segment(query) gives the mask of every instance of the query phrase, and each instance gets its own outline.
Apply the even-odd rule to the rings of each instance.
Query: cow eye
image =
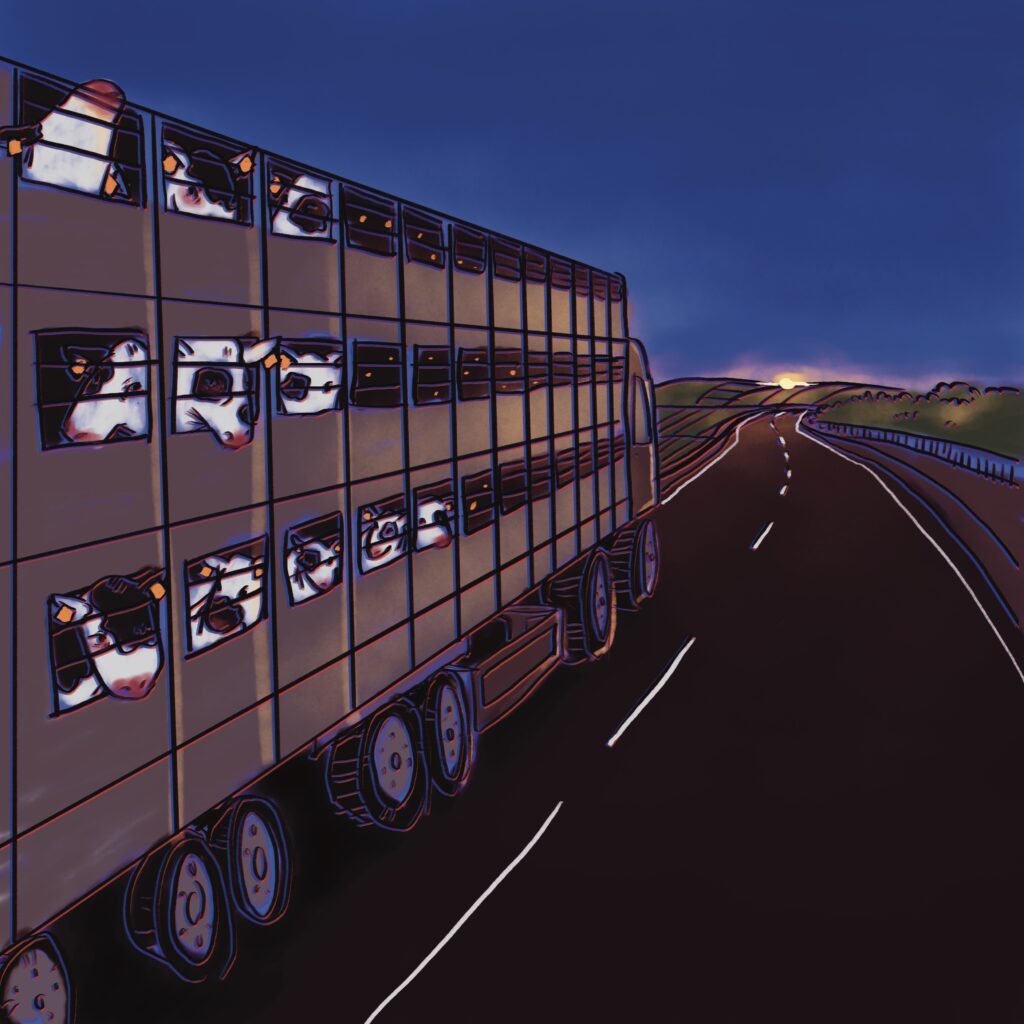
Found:
[[[311,384],[310,376],[301,373],[289,372],[280,385],[280,393],[286,399],[294,401],[303,401],[308,396]]]
[[[305,549],[297,554],[297,564],[301,570],[308,572],[314,570],[320,564],[320,560],[315,551],[309,549]]]
[[[305,232],[311,234],[324,231],[330,214],[330,209],[322,199],[305,194],[295,205],[289,213],[289,219]]]
[[[221,368],[204,367],[197,371],[194,378],[192,392],[194,397],[201,400],[217,400],[229,396],[231,392],[231,377],[229,372]]]
[[[98,393],[106,383],[112,379],[114,374],[113,367],[107,364],[91,364],[85,368],[85,382],[83,388],[83,395],[93,395]]]

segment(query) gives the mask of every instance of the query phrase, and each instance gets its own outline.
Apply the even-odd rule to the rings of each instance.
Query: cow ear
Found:
[[[255,165],[253,150],[245,150],[229,158],[229,162],[233,168],[237,176],[241,177],[248,176],[252,171]]]
[[[263,340],[240,339],[242,344],[243,352],[243,362],[252,364],[266,359],[275,354],[278,343],[277,337]]]
[[[104,347],[92,346],[67,345],[62,347],[61,352],[62,357],[65,362],[71,364],[78,362],[99,362],[109,354],[111,349]]]
[[[163,170],[166,175],[171,176],[175,175],[186,166],[185,154],[180,150],[175,147],[165,146],[162,164]]]
[[[6,148],[7,155],[14,157],[23,152],[26,148],[41,140],[42,136],[41,127],[37,124],[24,126],[0,127],[0,145]]]
[[[111,163],[108,168],[107,174],[103,186],[103,193],[106,198],[128,198],[129,193],[120,170],[116,164]]]
[[[73,595],[52,595],[50,605],[51,616],[55,622],[65,625],[81,621],[90,615],[90,606],[80,598]]]

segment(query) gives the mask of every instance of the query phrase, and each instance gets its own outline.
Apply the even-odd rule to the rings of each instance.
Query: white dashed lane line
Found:
[[[750,546],[750,551],[756,551],[767,536],[774,524],[774,522],[770,522],[763,530]]]
[[[382,1012],[423,970],[437,955],[470,917],[521,862],[541,838],[563,806],[561,800],[551,812],[540,828],[519,854],[507,865],[499,875],[477,899],[426,957],[398,987],[385,999],[377,1007],[366,1019],[365,1024],[371,1024]]]
[[[788,468],[786,470],[786,477],[787,479],[791,479],[792,475],[792,470]]]
[[[691,637],[677,653],[660,679],[651,689],[626,718],[606,743],[607,748],[613,747],[627,729],[666,684],[683,658],[693,645],[697,637]]]
[[[782,486],[779,492],[779,496],[785,496],[788,490],[788,483]]]

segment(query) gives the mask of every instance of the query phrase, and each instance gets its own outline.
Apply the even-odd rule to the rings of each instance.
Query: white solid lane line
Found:
[[[852,458],[833,446],[828,444],[803,428],[802,423],[804,413],[797,419],[797,431],[817,444],[870,474],[914,524],[947,564],[967,591],[1014,667],[1019,677],[1024,683],[1024,669],[1018,662],[974,591],[948,555],[889,487],[878,473],[868,466]]]
[[[518,865],[538,842],[563,806],[563,801],[559,801],[537,832],[524,848],[506,867],[462,916],[444,937],[406,979],[384,1000],[377,1007],[366,1020],[364,1024],[371,1024],[388,1005],[413,981],[450,940],[468,919]]]
[[[751,551],[756,551],[771,530],[775,522],[770,522],[752,544],[750,548]]]
[[[760,417],[752,416],[741,423],[737,429],[734,438],[729,446],[698,472],[678,486],[670,495],[660,503],[665,506],[683,490],[694,482],[735,448],[738,443],[740,434],[744,426]]]
[[[779,496],[784,496],[787,492],[789,484],[784,484],[779,492]]]
[[[696,637],[691,637],[676,655],[659,681],[627,717],[606,744],[608,748],[612,748],[626,730],[668,681],[678,666],[682,659],[694,644]]]

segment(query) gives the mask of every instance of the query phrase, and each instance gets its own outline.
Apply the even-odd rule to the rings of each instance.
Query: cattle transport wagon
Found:
[[[636,609],[656,588],[659,542],[648,512],[657,502],[652,385],[642,345],[628,337],[625,279],[128,103],[119,86],[101,79],[77,85],[5,60],[0,73],[0,995],[3,1016],[13,1022],[73,1020],[73,973],[49,928],[87,895],[114,881],[123,888],[123,923],[134,945],[191,982],[221,976],[233,962],[235,922],[273,923],[287,907],[292,857],[286,814],[260,787],[287,763],[314,760],[333,809],[360,824],[404,831],[469,780],[479,739],[560,664],[598,659],[613,641],[617,612]]]

